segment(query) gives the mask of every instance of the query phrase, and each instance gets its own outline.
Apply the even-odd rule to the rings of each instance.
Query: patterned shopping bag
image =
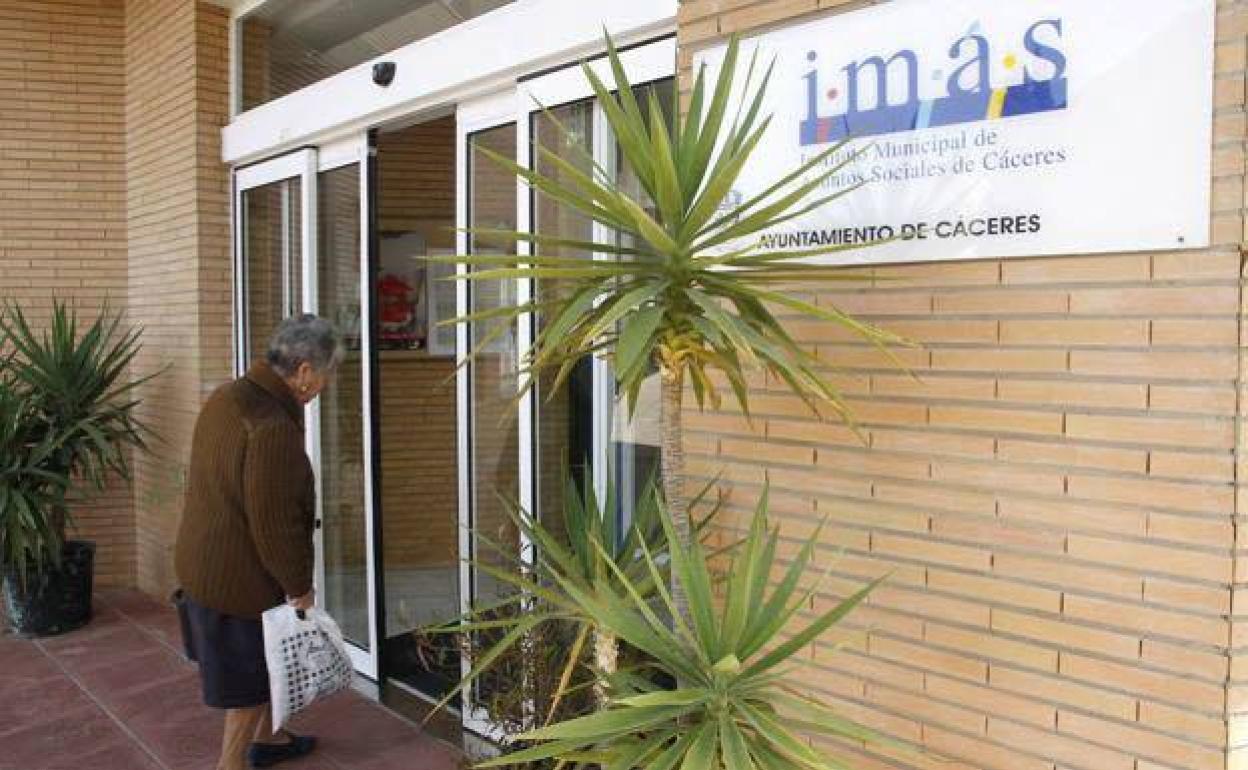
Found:
[[[347,653],[339,627],[329,615],[318,609],[299,611],[287,604],[266,611],[262,617],[267,668],[269,672],[273,728],[276,733],[290,717],[316,700],[337,692],[349,686],[353,676],[353,667]]]

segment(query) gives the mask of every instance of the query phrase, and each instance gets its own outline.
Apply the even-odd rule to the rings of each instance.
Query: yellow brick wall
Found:
[[[688,415],[688,449],[695,478],[726,472],[727,523],[740,518],[767,479],[791,548],[825,516],[831,519],[819,565],[833,565],[832,581],[813,609],[824,609],[863,581],[892,569],[893,577],[848,624],[846,633],[812,646],[794,680],[856,718],[928,753],[911,755],[878,746],[844,748],[856,768],[992,770],[1207,770],[1248,767],[1241,752],[1248,709],[1242,625],[1230,615],[1244,574],[1237,502],[1241,244],[1244,240],[1245,39],[1248,5],[1222,1],[1218,17],[1212,249],[1203,251],[876,267],[861,285],[810,294],[818,303],[850,310],[924,344],[899,355],[920,379],[905,377],[872,351],[824,323],[791,322],[798,338],[847,371],[840,378],[866,434],[865,445],[837,423],[813,421],[779,383],[755,381],[753,426],[732,410]],[[865,4],[805,1],[690,0],[679,7],[679,62],[686,90],[692,53],[732,32],[748,32],[791,19],[833,14]],[[832,650],[840,638],[852,643],[843,653]]]
[[[54,297],[72,302],[84,316],[92,316],[106,300],[113,310],[126,310],[126,232],[124,175],[123,46],[124,13],[122,0],[13,0],[0,4],[0,299],[18,301],[38,324],[45,320]],[[132,493],[117,483],[105,496],[74,511],[79,536],[97,541],[96,577],[102,585],[131,583],[135,568]]]
[[[147,325],[147,344],[136,365],[143,368],[168,367],[162,376],[143,389],[144,409],[165,442],[153,456],[140,459],[136,490],[137,585],[155,595],[166,594],[174,585],[171,552],[182,504],[182,482],[194,421],[204,397],[230,375],[231,277],[228,219],[228,173],[221,163],[219,130],[227,120],[227,12],[210,3],[167,0],[128,0],[126,4],[125,90],[129,308],[135,320]]]

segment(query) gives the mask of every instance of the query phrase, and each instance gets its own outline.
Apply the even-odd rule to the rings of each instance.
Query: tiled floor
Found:
[[[139,593],[114,591],[97,595],[94,620],[85,628],[67,635],[31,641],[0,634],[0,770],[211,770],[215,765],[221,730],[221,713],[201,705],[195,669],[179,653],[180,635],[175,614],[167,607]],[[282,765],[297,770],[453,770],[461,766],[459,753],[392,713],[352,692],[341,694],[314,706],[295,720],[292,730],[320,737],[320,748],[308,758]]]

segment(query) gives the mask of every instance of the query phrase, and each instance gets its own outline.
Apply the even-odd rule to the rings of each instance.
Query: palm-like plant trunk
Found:
[[[662,433],[661,460],[662,484],[667,505],[678,536],[686,548],[691,538],[691,528],[688,503],[685,491],[682,415],[683,383],[681,373],[664,366],[661,370],[661,429]],[[672,599],[679,616],[687,620],[689,615],[687,599],[683,588],[673,574],[671,584]]]
[[[594,659],[596,668],[602,675],[613,675],[618,669],[618,641],[616,635],[610,631],[596,626],[593,631]],[[602,677],[599,677],[594,687],[595,698],[597,703],[602,709],[608,705],[608,690]]]

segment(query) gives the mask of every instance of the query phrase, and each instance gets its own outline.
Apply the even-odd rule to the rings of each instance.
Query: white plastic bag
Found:
[[[289,605],[282,605],[264,612],[262,618],[266,660],[269,673],[273,728],[275,732],[286,724],[289,718],[315,701],[344,689],[350,685],[353,677],[353,667],[345,647],[341,631],[335,621],[322,610],[311,609],[301,613]]]

